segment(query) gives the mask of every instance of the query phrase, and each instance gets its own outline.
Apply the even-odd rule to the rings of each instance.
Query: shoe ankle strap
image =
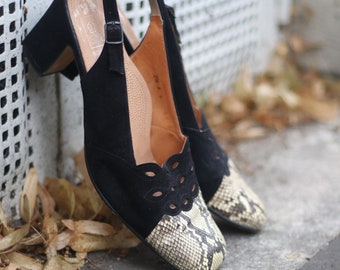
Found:
[[[120,21],[117,3],[115,0],[103,0],[103,4],[105,20],[105,41],[109,57],[109,67],[110,71],[115,72],[119,74],[125,74],[124,66],[123,47],[124,36],[122,27]]]

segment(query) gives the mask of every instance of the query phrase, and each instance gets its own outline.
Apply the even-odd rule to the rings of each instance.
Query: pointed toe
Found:
[[[222,180],[221,184],[212,199],[207,203],[210,210],[224,220],[242,229],[249,231],[259,231],[264,226],[266,219],[262,202],[259,198],[245,182],[238,172],[232,161],[229,161],[230,169],[230,176],[225,175]]]
[[[200,193],[195,199],[191,210],[187,211],[182,211],[178,216],[164,216],[146,240],[163,258],[178,269],[189,270],[195,269],[200,270],[211,270],[218,269],[222,264],[224,260],[226,252],[226,246],[223,236],[213,220],[210,213],[207,208]]]

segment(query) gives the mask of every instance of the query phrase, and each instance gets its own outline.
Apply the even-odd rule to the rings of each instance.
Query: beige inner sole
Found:
[[[135,160],[137,165],[152,162],[156,162],[161,165],[166,161],[168,157],[181,151],[184,143],[184,137],[181,133],[177,117],[172,98],[166,60],[166,56],[163,41],[161,22],[158,16],[151,23],[146,37],[138,51],[131,59],[124,50],[124,61],[127,85],[129,113],[131,133]],[[102,0],[68,0],[68,4],[71,18],[83,57],[85,67],[87,71],[94,65],[102,51],[105,42],[104,35],[104,17]],[[158,7],[155,0],[151,3],[152,14],[159,14]],[[126,34],[132,34],[127,30]]]

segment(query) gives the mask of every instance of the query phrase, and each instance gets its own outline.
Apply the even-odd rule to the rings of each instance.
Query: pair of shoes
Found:
[[[195,170],[204,200],[208,206],[210,211],[232,225],[243,230],[251,232],[258,232],[263,226],[266,219],[263,205],[258,197],[245,182],[239,173],[236,167],[219,145],[210,129],[203,113],[197,107],[194,101],[186,76],[183,66],[179,45],[180,41],[180,36],[175,21],[175,16],[174,11],[171,7],[167,6],[168,13],[170,20],[170,24],[165,24],[169,36],[167,40],[167,48],[172,51],[168,52],[173,85],[172,89],[179,120],[183,134],[189,138],[192,156],[195,166]],[[131,25],[122,11],[120,11],[120,15],[125,35],[124,44],[128,53],[132,55],[137,48],[139,43],[137,36],[135,35]],[[71,79],[78,75],[74,62],[63,70],[63,74]]]
[[[128,55],[124,46],[124,34],[121,25],[116,0],[55,0],[45,14],[24,41],[24,54],[39,73],[45,75],[61,71],[70,72],[70,65],[74,60],[80,76],[84,103],[84,144],[87,169],[95,187],[102,198],[112,210],[120,216],[123,222],[153,250],[176,269],[217,269],[223,262],[226,252],[225,241],[206,206],[202,196],[191,156],[190,142],[182,133],[173,97],[174,77],[171,59],[172,49],[167,40],[176,38],[171,28],[171,20],[163,0],[150,0],[152,14],[149,29],[143,41],[132,54]]]

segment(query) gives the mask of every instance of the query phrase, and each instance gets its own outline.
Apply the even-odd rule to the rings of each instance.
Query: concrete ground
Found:
[[[263,231],[257,234],[248,234],[238,231],[218,222],[228,244],[228,252],[227,257],[221,269],[226,270],[259,269],[263,270],[270,269],[290,270],[295,269],[313,270],[324,269],[340,269],[340,240],[339,236],[340,232],[340,118],[328,123],[315,123],[289,129],[262,139],[238,143],[232,157],[244,175],[248,183],[261,197],[266,207],[268,221]],[[94,253],[90,255],[90,262],[82,269],[86,270],[104,269],[135,270],[170,269],[160,259],[142,245],[137,248],[129,251],[125,257],[119,259],[112,254],[105,252]]]

